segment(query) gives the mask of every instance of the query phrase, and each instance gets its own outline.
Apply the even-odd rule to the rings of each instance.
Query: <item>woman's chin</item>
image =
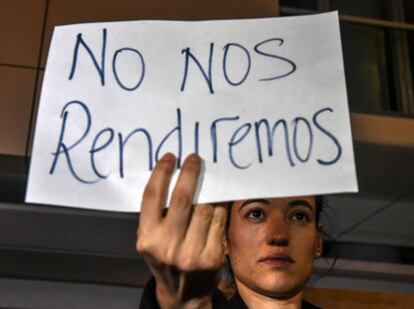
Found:
[[[260,279],[258,283],[257,281],[259,291],[258,292],[264,295],[274,298],[283,299],[287,299],[292,297],[296,295],[302,291],[305,285],[307,280],[303,280],[302,278],[295,278],[288,274],[282,274],[275,275],[274,273],[272,276],[265,276]]]

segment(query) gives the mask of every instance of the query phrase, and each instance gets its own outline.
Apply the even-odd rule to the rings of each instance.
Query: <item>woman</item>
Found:
[[[197,185],[201,161],[195,153],[186,158],[171,197],[170,207],[164,217],[164,205],[171,176],[175,168],[175,157],[171,154],[166,154],[157,164],[146,187],[143,196],[137,242],[137,249],[144,257],[155,280],[149,283],[144,292],[141,308],[260,308],[317,308],[312,305],[302,301],[303,290],[312,270],[313,260],[321,255],[322,241],[318,223],[320,207],[316,207],[316,199],[311,197],[265,199],[238,201],[219,205],[206,204],[193,206],[192,201]],[[216,288],[224,263],[227,255],[234,274],[237,294],[231,301],[227,301]]]

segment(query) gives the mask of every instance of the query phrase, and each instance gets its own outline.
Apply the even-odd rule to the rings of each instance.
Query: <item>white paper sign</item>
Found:
[[[198,152],[205,161],[205,168],[196,202],[211,202],[253,198],[332,193],[357,190],[357,186],[337,12],[310,16],[256,19],[190,22],[172,21],[143,21],[79,24],[55,28],[49,54],[39,109],[26,198],[27,202],[117,211],[139,211],[142,192],[156,161],[166,152],[174,152],[180,164],[188,153]]]

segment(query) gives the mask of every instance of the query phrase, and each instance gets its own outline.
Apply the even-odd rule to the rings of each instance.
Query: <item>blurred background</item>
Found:
[[[339,10],[346,77],[360,193],[327,196],[328,204],[322,221],[328,234],[323,258],[316,260],[314,274],[306,292],[307,299],[325,308],[411,308],[414,301],[414,17],[414,0],[255,0],[212,0],[208,1],[174,0],[0,0],[0,308],[137,308],[142,290],[150,275],[142,259],[135,251],[135,233],[138,222],[136,215],[24,204],[24,197],[38,102],[51,34],[55,25],[89,22],[143,19],[170,19],[191,20],[303,15],[335,10]]]

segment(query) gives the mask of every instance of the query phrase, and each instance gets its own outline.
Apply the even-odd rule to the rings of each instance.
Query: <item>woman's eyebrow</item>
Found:
[[[314,208],[308,201],[304,200],[295,200],[289,203],[289,207],[298,207],[300,206],[305,207],[309,209],[313,212],[316,210]]]
[[[271,203],[268,200],[264,199],[251,199],[249,200],[245,200],[247,201],[243,202],[239,209],[239,213],[242,209],[242,208],[250,204],[254,203],[258,203],[268,205]]]

